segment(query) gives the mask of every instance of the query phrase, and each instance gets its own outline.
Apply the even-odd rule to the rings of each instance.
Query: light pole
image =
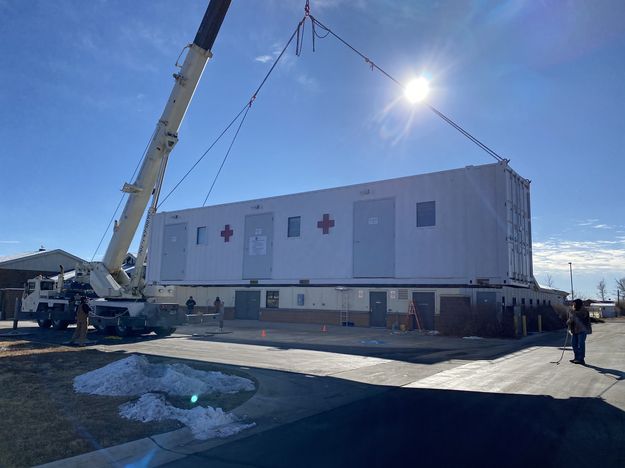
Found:
[[[568,262],[570,270],[570,274],[571,292],[571,301],[573,301],[574,297],[573,283],[572,268],[572,262]]]

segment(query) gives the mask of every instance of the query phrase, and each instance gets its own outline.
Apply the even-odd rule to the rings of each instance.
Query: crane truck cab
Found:
[[[26,282],[21,304],[20,318],[25,319],[36,320],[38,324],[41,328],[48,328],[52,327],[57,330],[62,330],[67,328],[69,324],[76,322],[75,309],[73,299],[68,298],[65,291],[60,288],[58,282],[50,278],[46,278],[40,275]]]

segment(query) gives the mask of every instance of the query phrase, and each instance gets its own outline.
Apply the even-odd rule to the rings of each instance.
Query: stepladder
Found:
[[[347,290],[340,290],[340,325],[345,326],[349,326],[349,298]]]
[[[416,305],[414,300],[410,300],[409,303],[408,314],[409,318],[412,322],[414,316],[414,319],[415,329],[422,331],[423,329],[419,313],[418,314],[418,309]]]

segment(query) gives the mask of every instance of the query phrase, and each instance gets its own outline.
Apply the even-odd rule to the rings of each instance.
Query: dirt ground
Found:
[[[76,394],[73,389],[73,378],[81,374],[101,367],[128,356],[124,353],[106,353],[92,349],[40,344],[22,340],[0,340],[0,466],[7,467],[30,466],[65,458],[106,447],[177,429],[183,426],[177,421],[167,421],[144,423],[121,418],[118,414],[118,407],[125,402],[135,400],[137,397],[118,397]],[[228,395],[202,395],[194,405],[188,398],[167,398],[170,403],[182,408],[189,408],[196,405],[220,407],[227,411],[237,407],[253,395],[254,391]],[[225,370],[206,363],[186,361],[191,367],[203,370]],[[150,362],[174,362],[174,360],[149,356]],[[242,372],[228,370],[225,372],[253,379]]]

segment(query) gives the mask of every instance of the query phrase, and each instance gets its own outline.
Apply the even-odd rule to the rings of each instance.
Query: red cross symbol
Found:
[[[221,231],[221,237],[224,237],[224,242],[229,242],[229,239],[232,235],[233,237],[233,230],[231,229],[229,224],[226,224],[224,230]]]
[[[329,234],[329,228],[333,227],[335,226],[335,222],[334,220],[330,220],[330,215],[328,214],[323,214],[323,218],[322,221],[318,221],[317,226],[319,228],[323,229],[323,234]]]

